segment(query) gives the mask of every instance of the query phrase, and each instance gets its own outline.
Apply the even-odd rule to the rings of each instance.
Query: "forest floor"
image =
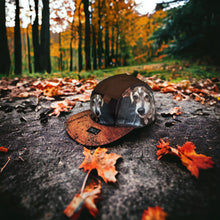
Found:
[[[121,139],[106,146],[108,152],[120,154],[123,158],[118,160],[116,167],[118,174],[116,183],[105,184],[101,179],[102,185],[101,199],[98,205],[99,214],[96,219],[141,219],[144,210],[149,207],[160,206],[168,213],[168,219],[220,219],[219,209],[220,157],[220,108],[217,91],[214,82],[209,80],[198,81],[193,84],[181,85],[168,84],[152,77],[147,79],[151,86],[160,85],[158,91],[154,91],[157,115],[157,120],[153,125],[140,129],[135,130]],[[74,196],[79,190],[86,175],[83,170],[78,168],[84,159],[83,146],[77,143],[69,137],[65,129],[65,122],[70,116],[89,108],[89,92],[95,84],[95,80],[76,82],[65,79],[62,86],[58,80],[53,82],[48,80],[42,81],[12,79],[7,85],[7,80],[1,80],[0,115],[0,146],[7,148],[9,152],[0,152],[0,165],[2,169],[9,157],[11,159],[0,174],[0,218],[5,220],[14,219],[67,219],[63,212]],[[194,177],[179,160],[171,155],[158,160],[156,155],[158,142],[162,138],[170,142],[170,146],[182,145],[187,141],[193,142],[196,147],[196,152],[211,157],[215,164],[213,168],[199,171],[199,178]],[[56,112],[58,117],[49,115],[54,112],[51,103],[68,97],[75,102],[68,112]],[[163,116],[174,107],[180,107],[182,114],[175,117],[169,116]],[[93,219],[86,209],[81,214],[80,219]],[[76,83],[74,94],[68,94],[70,83]],[[61,87],[59,97],[56,88],[57,84]],[[92,172],[91,176],[97,177],[97,172]],[[182,91],[186,86],[190,91]]]

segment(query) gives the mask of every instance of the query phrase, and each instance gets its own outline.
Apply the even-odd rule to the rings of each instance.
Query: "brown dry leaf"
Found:
[[[73,101],[68,100],[64,100],[64,101],[53,102],[51,105],[51,108],[54,108],[54,111],[48,116],[50,116],[54,115],[59,116],[60,112],[67,112],[72,109],[75,105],[75,102]]]
[[[158,160],[163,156],[167,154],[173,154],[179,157],[180,158],[182,163],[191,173],[193,175],[197,178],[199,177],[199,169],[205,169],[212,168],[214,164],[213,160],[212,162],[212,157],[208,157],[202,154],[197,154],[195,151],[196,147],[195,146],[192,142],[186,142],[182,147],[178,146],[177,145],[177,149],[170,146],[169,147],[169,142],[165,142],[162,138],[160,143],[159,141],[159,145],[155,146],[160,149],[157,152],[157,158]]]
[[[178,101],[181,101],[183,98],[181,94],[179,92],[178,94],[174,96],[174,99]]]
[[[102,148],[98,147],[95,151],[93,155],[89,152],[92,152],[86,148],[84,148],[84,152],[85,158],[81,165],[80,164],[79,168],[84,168],[84,171],[87,171],[88,169],[89,173],[92,169],[96,169],[98,173],[99,176],[102,177],[105,182],[116,182],[116,180],[115,176],[118,172],[116,171],[115,166],[114,166],[118,158],[122,157],[121,156],[114,153],[108,154],[105,153],[108,151],[106,148]]]
[[[50,87],[52,88],[47,88],[43,90],[43,95],[46,96],[51,97],[60,95],[59,88],[57,87]]]
[[[158,206],[154,207],[148,207],[148,210],[144,210],[142,217],[142,220],[165,220],[168,214],[160,207]]]
[[[95,181],[91,181],[91,183],[85,187],[84,191],[82,193],[76,194],[70,203],[64,211],[64,214],[69,217],[73,217],[70,219],[76,219],[79,217],[82,210],[82,209],[86,207],[89,211],[92,216],[95,217],[97,216],[98,212],[98,210],[95,203],[100,199],[101,189],[101,181],[98,181],[98,185]]]
[[[181,107],[175,107],[173,108],[169,111],[170,116],[171,115],[179,115],[183,113],[180,111]]]
[[[86,92],[86,90],[83,94],[77,95],[72,99],[75,101],[87,102],[90,101],[91,92]]]
[[[175,89],[173,85],[169,85],[165,87],[160,90],[164,93],[176,92],[177,91],[176,87]]]
[[[148,78],[148,80],[146,81],[149,86],[150,86],[153,91],[160,91],[160,86]]]

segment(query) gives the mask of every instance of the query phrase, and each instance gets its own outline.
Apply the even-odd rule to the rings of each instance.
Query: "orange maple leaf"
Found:
[[[89,210],[90,214],[94,217],[96,217],[98,213],[98,210],[95,203],[96,202],[100,199],[101,189],[101,183],[99,180],[98,185],[95,181],[91,181],[91,183],[85,187],[84,191],[80,193],[75,195],[70,203],[66,208],[64,211],[64,214],[69,217],[73,217],[70,219],[76,219],[79,217],[82,210],[85,207]]]
[[[160,149],[157,152],[157,158],[158,160],[163,156],[166,154],[173,154],[179,157],[180,158],[182,163],[191,173],[193,175],[197,178],[198,178],[199,174],[199,169],[205,169],[212,168],[214,164],[213,160],[212,162],[212,157],[208,157],[202,154],[197,154],[195,151],[196,147],[195,146],[192,142],[187,142],[181,147],[177,145],[177,149],[170,146],[169,147],[169,142],[166,142],[161,139],[161,142],[159,142],[159,145],[155,146]]]
[[[168,214],[160,207],[158,206],[154,207],[148,207],[148,210],[144,210],[142,217],[142,220],[165,220]]]
[[[86,148],[84,148],[84,152],[85,158],[81,165],[80,164],[79,168],[84,168],[84,171],[87,171],[88,169],[89,173],[92,169],[96,169],[98,173],[99,176],[102,177],[105,182],[116,182],[116,180],[115,176],[118,172],[116,171],[115,166],[114,166],[118,158],[122,157],[121,156],[114,153],[108,154],[105,153],[108,151],[106,148],[102,148],[98,147],[95,151],[93,155],[89,152],[91,151]]]
[[[199,169],[205,169],[212,168],[214,164],[213,160],[212,162],[212,157],[208,157],[202,154],[197,154],[195,151],[196,147],[195,146],[192,142],[186,142],[182,147],[178,146],[177,146],[179,154],[179,156],[182,162],[192,174],[198,178],[199,174]]]

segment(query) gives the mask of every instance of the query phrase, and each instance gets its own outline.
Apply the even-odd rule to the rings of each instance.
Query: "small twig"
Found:
[[[91,171],[92,170],[89,170],[85,178],[84,179],[80,192],[80,196],[83,192],[86,184],[86,182]]]
[[[24,162],[24,160],[21,156],[17,157],[22,161]]]
[[[9,156],[7,161],[1,169],[0,173],[1,172],[2,173],[4,169],[7,165],[9,162],[11,158]]]

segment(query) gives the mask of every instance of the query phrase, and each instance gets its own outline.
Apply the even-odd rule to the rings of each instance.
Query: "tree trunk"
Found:
[[[18,75],[22,74],[22,60],[21,43],[21,38],[20,27],[19,10],[19,0],[16,0],[16,4],[15,19],[14,36],[14,54],[15,70],[15,74]]]
[[[10,57],[8,45],[7,35],[5,23],[6,22],[5,11],[5,0],[1,0],[0,3],[0,39],[0,61],[1,59],[0,66],[0,74],[9,74],[11,62]]]
[[[114,65],[116,64],[112,62],[115,60],[114,57],[115,56],[114,51],[114,28],[112,25],[112,31],[111,44],[111,61],[112,65]]]
[[[102,35],[101,20],[102,17],[101,12],[101,5],[100,0],[98,0],[98,29],[99,27],[98,34],[98,63],[99,69],[101,69],[102,63],[102,48],[103,50],[102,45]]]
[[[78,47],[78,72],[81,72],[82,68],[82,27],[81,20],[80,7],[81,3],[80,1],[79,8],[79,16],[78,14],[79,18],[79,23],[78,32],[79,36]]]
[[[86,70],[91,70],[91,66],[90,53],[90,19],[89,4],[89,0],[84,0],[84,4],[85,20],[85,58]]]
[[[40,53],[39,36],[39,32],[38,28],[39,24],[38,13],[38,0],[35,0],[35,12],[36,16],[34,22],[32,26],[32,38],[34,53],[34,72],[40,72]]]
[[[92,27],[93,27],[93,40],[92,49],[93,63],[93,70],[97,70],[97,57],[96,42],[96,32],[94,24]]]
[[[70,71],[73,71],[73,49],[72,47],[74,36],[73,32],[74,34],[73,30],[74,22],[74,18],[71,24],[71,32],[70,47]]]
[[[30,45],[29,34],[28,30],[29,26],[27,28],[27,39],[28,53],[28,65],[29,73],[32,73],[32,65],[30,53]]]
[[[49,0],[43,0],[42,20],[41,33],[41,43],[40,48],[41,46],[40,67],[40,72],[42,72],[42,73],[46,71],[49,73],[51,72],[50,51],[50,32],[49,27],[50,29],[49,18],[50,14],[49,9]]]
[[[105,35],[105,68],[109,67],[109,33],[108,26],[108,22],[106,22]]]
[[[119,66],[119,52],[118,54],[119,48],[119,28],[117,24],[117,30],[116,43],[116,66]]]
[[[62,44],[61,35],[61,31],[59,34],[59,50],[60,54],[59,59],[59,70],[61,71],[63,70],[62,66],[63,68],[63,63],[62,56],[63,58],[62,53]]]
[[[28,59],[26,51],[27,50],[26,43],[26,39],[25,30],[23,29],[21,29],[21,37],[22,41],[21,39],[22,45],[22,52],[23,50],[22,57],[23,55],[22,59],[23,65],[23,70],[27,71],[26,70],[28,69]]]

